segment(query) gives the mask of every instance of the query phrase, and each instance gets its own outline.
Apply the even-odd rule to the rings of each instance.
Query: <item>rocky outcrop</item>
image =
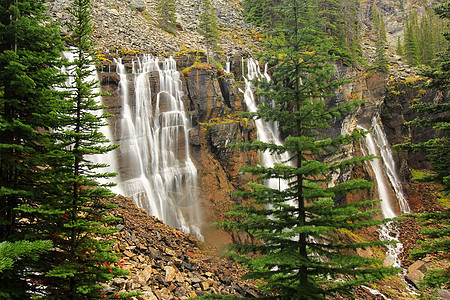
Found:
[[[236,189],[243,189],[249,180],[246,174],[240,174],[239,169],[244,165],[257,163],[257,156],[255,152],[243,153],[239,150],[228,147],[232,143],[243,141],[252,141],[256,136],[254,122],[241,119],[236,115],[236,110],[243,110],[243,95],[240,91],[233,75],[214,68],[204,68],[193,67],[184,72],[187,93],[191,106],[195,127],[192,133],[194,142],[192,146],[192,155],[198,170],[200,194],[207,223],[226,220],[225,212],[229,210],[237,201],[231,193]],[[229,236],[210,226],[206,226],[204,230],[205,238],[211,242],[222,242],[231,241]]]
[[[405,276],[406,279],[417,287],[419,286],[419,281],[423,279],[428,269],[425,262],[419,260],[410,265],[407,270],[407,274]]]

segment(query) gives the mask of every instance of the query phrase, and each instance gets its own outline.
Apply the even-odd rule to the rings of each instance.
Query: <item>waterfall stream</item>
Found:
[[[409,207],[404,196],[395,168],[393,157],[383,129],[378,123],[375,117],[372,120],[374,134],[368,133],[365,139],[368,154],[382,157],[374,159],[369,162],[372,169],[375,175],[379,198],[381,199],[381,206],[383,217],[389,219],[397,217],[392,205],[393,201],[390,194],[389,183],[391,183],[396,194],[402,212],[409,212]],[[389,221],[380,226],[378,231],[380,240],[383,241],[395,242],[387,245],[385,264],[394,267],[401,267],[401,263],[399,256],[403,251],[403,245],[399,241],[399,232],[394,221]],[[363,127],[359,126],[358,127],[365,130]],[[363,149],[363,154],[366,154]]]
[[[257,61],[252,58],[247,58],[247,77],[244,76],[245,86],[244,98],[249,112],[257,112],[257,103],[253,91],[254,87],[251,81],[256,78],[260,79],[264,77],[268,81],[270,81],[270,77],[267,73],[267,68],[262,75]],[[257,140],[267,143],[273,143],[279,145],[283,144],[279,136],[279,132],[278,124],[274,122],[266,122],[260,118],[255,120],[257,131]],[[289,157],[288,153],[278,154],[272,154],[268,151],[260,152],[260,161],[263,166],[268,167],[272,167],[276,164],[287,164]],[[287,188],[287,182],[284,180],[274,179],[266,180],[266,185],[271,188],[276,189],[283,190]],[[276,105],[273,102],[272,105]]]
[[[411,212],[405,196],[403,190],[396,168],[391,148],[387,140],[386,134],[383,129],[377,121],[375,117],[372,119],[373,133],[374,131],[375,142],[379,150],[383,163],[385,172],[388,177],[391,184],[395,192],[400,208],[403,213],[409,213]]]
[[[119,185],[125,196],[131,197],[138,206],[146,209],[148,213],[162,220],[167,224],[202,238],[200,230],[201,222],[197,191],[197,171],[190,157],[189,132],[191,125],[187,117],[182,100],[182,92],[180,75],[176,68],[176,61],[172,58],[159,59],[146,55],[133,62],[132,74],[128,74],[126,69],[120,58],[116,60],[117,72],[120,76],[119,89],[122,101],[122,117],[118,126],[120,130],[120,146],[117,157],[120,165],[119,178]],[[151,91],[150,82],[155,78],[159,81],[159,91]],[[130,94],[130,85],[134,78],[134,94]],[[156,93],[156,97],[152,97],[152,93]]]

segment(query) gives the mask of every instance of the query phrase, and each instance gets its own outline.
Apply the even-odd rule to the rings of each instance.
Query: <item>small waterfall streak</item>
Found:
[[[121,166],[127,170],[121,170],[121,185],[125,195],[131,197],[138,206],[146,209],[148,213],[162,220],[167,224],[203,239],[200,230],[201,225],[200,208],[198,203],[197,186],[197,170],[190,157],[189,132],[191,125],[184,110],[180,75],[176,68],[176,61],[172,58],[167,58],[163,60],[149,56],[143,56],[132,63],[132,76],[134,76],[134,102],[130,99],[127,73],[121,59],[116,59],[117,69],[120,77],[119,88],[122,99],[123,112],[121,121],[120,154],[119,158]],[[150,86],[150,79],[159,76],[159,91],[153,98]]]
[[[245,88],[244,97],[248,112],[256,112],[258,108],[253,91],[254,86],[251,81],[256,78],[261,79],[263,77],[270,81],[270,77],[267,73],[267,68],[262,75],[257,61],[252,58],[248,58],[247,63],[247,77],[244,77],[245,81]],[[278,124],[274,122],[266,122],[260,118],[255,121],[257,129],[257,139],[265,143],[273,143],[278,145],[282,144],[279,134]],[[288,153],[278,154],[272,154],[268,151],[260,152],[260,161],[263,166],[268,167],[272,167],[276,164],[286,164],[289,159]],[[267,186],[274,189],[284,190],[288,187],[288,183],[284,180],[275,179],[271,179],[266,181]]]
[[[381,126],[378,123],[375,117],[372,120],[373,130],[375,139],[375,143],[377,144],[384,166],[385,171],[394,190],[395,191],[400,208],[403,213],[411,213],[410,208],[406,200],[400,180],[396,170],[393,154],[385,133]]]
[[[385,179],[383,170],[383,166],[379,158],[374,159],[370,160],[370,164],[374,172],[377,183],[378,189],[379,198],[381,199],[381,205],[382,211],[384,218],[392,218],[396,217],[396,215],[391,204],[391,201],[387,184]],[[369,156],[370,155],[378,155],[377,147],[372,133],[368,133],[365,140]],[[363,129],[365,128],[359,127]]]
[[[225,69],[223,70],[227,73],[228,73],[232,72],[230,70],[231,66],[230,57],[227,57],[226,60]]]
[[[380,226],[378,230],[380,241],[394,242],[387,245],[387,249],[385,263],[394,267],[400,267],[401,263],[399,256],[403,251],[403,244],[399,242],[399,233],[394,222],[392,221],[388,221]],[[379,158],[377,158],[369,161],[371,167],[374,173],[378,189],[378,195],[381,200],[381,207],[384,219],[394,218],[397,216],[394,211],[391,204],[391,198],[388,190],[388,186],[385,177],[382,164]],[[365,139],[368,154],[373,155],[378,155],[377,146],[372,134],[368,133]],[[364,152],[364,147],[361,147],[364,155],[368,155]],[[358,128],[367,130],[360,126],[359,125]]]

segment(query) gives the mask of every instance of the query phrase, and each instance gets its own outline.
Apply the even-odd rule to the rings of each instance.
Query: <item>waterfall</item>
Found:
[[[385,264],[395,267],[400,267],[401,263],[399,256],[403,251],[403,245],[399,241],[399,235],[400,233],[397,229],[396,225],[393,221],[389,221],[380,226],[378,230],[380,240],[383,241],[394,242],[387,245]],[[378,189],[378,195],[381,200],[381,206],[383,217],[387,219],[395,218],[397,216],[392,207],[392,200],[389,191],[389,182],[387,182],[385,174],[385,169],[380,159],[371,159],[369,163],[375,175],[376,182]],[[387,150],[380,149],[377,144],[372,133],[368,133],[365,140],[368,152],[371,155],[379,155],[379,150],[382,157],[382,151],[387,152]],[[365,130],[362,126],[357,127]],[[363,150],[363,155],[367,154]],[[380,132],[380,129],[376,130]],[[365,147],[361,147],[362,150]]]
[[[231,64],[230,59],[231,58],[227,56],[226,61],[225,69],[223,70],[227,73],[230,73]]]
[[[384,171],[382,163],[378,157],[369,161],[371,167],[374,173],[377,184],[379,197],[381,200],[381,205],[382,213],[384,218],[393,218],[397,216],[393,209],[391,202],[391,198],[389,194],[389,188],[384,175]],[[368,133],[365,140],[369,156],[370,155],[374,155],[378,156],[378,149],[376,144],[372,133]],[[358,127],[365,130],[365,129],[359,126]]]
[[[375,142],[380,152],[381,157],[383,162],[385,171],[394,190],[401,210],[404,213],[409,213],[411,212],[405,196],[403,190],[396,168],[394,158],[385,133],[375,117],[372,120],[373,131],[375,138]]]
[[[253,90],[254,87],[251,80],[258,78],[258,79],[265,78],[269,81],[271,79],[267,73],[267,64],[264,74],[261,73],[260,68],[257,61],[252,58],[247,58],[247,77],[244,77],[245,85],[244,99],[247,106],[247,110],[250,112],[257,112],[257,105]],[[279,130],[277,122],[266,122],[260,118],[255,120],[257,131],[257,140],[267,143],[273,143],[279,145],[283,144],[279,136]],[[260,161],[263,166],[268,167],[273,167],[275,163],[280,164],[284,164],[288,162],[289,157],[288,153],[278,154],[271,154],[268,151],[260,152]],[[284,180],[274,179],[266,180],[266,185],[271,188],[276,189],[283,190],[287,188],[287,182]],[[271,104],[275,106],[275,103]]]
[[[127,74],[125,67],[120,58],[116,60],[117,72],[120,76],[119,89],[122,101],[122,117],[118,125],[120,134],[120,147],[118,153],[118,160],[120,164],[119,179],[119,184],[125,196],[131,197],[139,207],[146,209],[148,213],[162,220],[167,224],[203,239],[200,231],[201,223],[197,191],[197,171],[190,157],[189,132],[191,125],[186,115],[181,97],[183,95],[179,73],[176,69],[176,61],[172,58],[159,59],[146,55],[133,62],[132,74]],[[159,78],[159,90],[153,98],[149,80],[154,77]],[[134,94],[130,95],[130,77],[134,77]]]

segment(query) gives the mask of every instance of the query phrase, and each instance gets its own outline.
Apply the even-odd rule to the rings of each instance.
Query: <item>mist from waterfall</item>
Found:
[[[119,185],[125,196],[131,197],[139,207],[146,209],[148,213],[160,219],[170,226],[179,228],[186,233],[190,233],[202,239],[200,229],[201,225],[200,208],[198,201],[197,182],[197,170],[190,157],[189,132],[191,125],[187,117],[182,100],[183,95],[180,77],[180,73],[176,70],[176,61],[172,58],[161,59],[146,55],[133,62],[132,73],[128,73],[121,59],[116,60],[117,72],[120,77],[119,90],[122,101],[122,118],[116,127],[120,128],[118,159],[120,165],[119,174]],[[159,79],[159,91],[152,91],[150,85],[150,77]],[[134,94],[130,94],[130,85],[134,81]],[[152,93],[156,93],[156,97],[152,97]]]

